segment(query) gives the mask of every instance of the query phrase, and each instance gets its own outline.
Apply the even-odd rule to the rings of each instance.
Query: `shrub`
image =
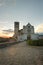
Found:
[[[43,39],[38,39],[40,40],[27,40],[27,42],[29,45],[36,46],[43,46]]]

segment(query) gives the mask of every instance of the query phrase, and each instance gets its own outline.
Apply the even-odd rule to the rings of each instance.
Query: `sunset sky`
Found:
[[[20,23],[20,28],[24,27],[22,26],[25,25],[29,22],[30,23],[34,26],[35,30],[35,32],[39,32],[37,33],[42,32],[43,32],[43,0],[0,0],[0,36],[11,36],[15,33],[13,33],[14,27],[14,21],[19,21]]]

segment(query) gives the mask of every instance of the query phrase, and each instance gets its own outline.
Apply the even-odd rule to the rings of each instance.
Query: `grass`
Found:
[[[38,39],[40,40],[27,40],[27,44],[33,46],[43,46],[43,39]]]

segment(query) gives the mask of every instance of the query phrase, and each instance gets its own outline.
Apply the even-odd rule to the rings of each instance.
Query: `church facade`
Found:
[[[34,26],[29,23],[25,26],[24,24],[23,29],[19,29],[19,22],[14,22],[14,37],[15,37],[17,41],[23,41],[29,39],[34,39],[32,40],[36,39],[34,38],[36,35],[34,32]]]
[[[36,40],[37,40],[39,36],[37,35],[39,34],[35,34],[34,30],[34,26],[29,23],[28,24],[23,26],[23,29],[19,29],[19,22],[14,22],[14,36],[13,36],[16,40],[17,41],[23,41],[28,39],[29,41],[29,39]]]

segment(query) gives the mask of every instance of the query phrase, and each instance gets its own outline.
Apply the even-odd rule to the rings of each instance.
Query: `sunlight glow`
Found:
[[[43,23],[41,24],[39,24],[36,29],[35,31],[39,33],[43,32]]]
[[[0,37],[8,38],[13,36],[14,33],[5,34],[1,33],[0,32]]]

